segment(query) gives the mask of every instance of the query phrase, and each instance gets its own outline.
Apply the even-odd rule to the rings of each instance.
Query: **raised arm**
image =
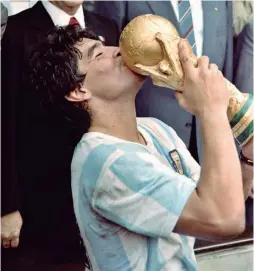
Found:
[[[203,147],[203,159],[201,167],[201,173],[199,185],[190,197],[176,226],[175,231],[183,234],[192,235],[197,237],[222,239],[240,234],[244,229],[245,224],[244,217],[244,201],[241,168],[231,129],[230,128],[226,112],[229,98],[222,74],[214,64],[209,64],[209,59],[206,57],[201,57],[198,61],[198,66],[196,69],[189,59],[187,49],[183,40],[179,46],[180,57],[185,76],[183,93],[176,93],[176,96],[181,106],[188,111],[196,115],[201,124]]]

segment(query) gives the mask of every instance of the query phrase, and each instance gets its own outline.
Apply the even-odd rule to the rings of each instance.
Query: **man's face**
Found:
[[[109,47],[105,46],[99,41],[89,39],[85,39],[76,47],[82,52],[82,59],[78,63],[79,71],[87,75],[84,82],[84,87],[91,92],[92,96],[101,99],[110,101],[116,99],[121,96],[126,95],[131,92],[136,94],[143,82],[144,77],[133,73],[124,63],[118,47]]]

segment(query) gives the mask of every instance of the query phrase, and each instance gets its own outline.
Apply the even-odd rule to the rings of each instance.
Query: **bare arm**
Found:
[[[216,65],[209,65],[209,59],[205,57],[199,58],[198,67],[196,70],[188,59],[188,53],[185,46],[179,47],[181,59],[185,74],[184,93],[177,93],[176,96],[181,106],[188,111],[196,115],[201,124],[203,147],[203,159],[201,167],[201,175],[199,184],[196,190],[191,195],[175,228],[176,232],[206,239],[217,240],[230,238],[241,233],[244,229],[245,224],[244,215],[244,201],[241,168],[236,148],[226,113],[229,98],[222,74],[218,70]]]

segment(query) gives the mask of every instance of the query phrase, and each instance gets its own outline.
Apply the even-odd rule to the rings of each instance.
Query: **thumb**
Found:
[[[183,96],[183,92],[176,90],[174,94],[175,94],[175,97],[181,107],[183,104],[184,97]]]
[[[178,90],[175,90],[175,93],[174,93],[177,100],[179,103],[179,100],[181,100],[183,96],[183,92]]]

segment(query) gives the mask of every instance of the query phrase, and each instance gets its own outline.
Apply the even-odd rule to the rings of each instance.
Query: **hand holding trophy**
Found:
[[[179,58],[178,49],[178,45],[180,37],[175,27],[166,19],[156,15],[149,14],[136,17],[124,28],[120,38],[120,48],[123,59],[128,67],[135,72],[143,75],[150,76],[154,84],[160,86],[178,90],[183,90],[183,81],[184,75]],[[230,96],[229,104],[227,113],[234,137],[241,146],[245,145],[252,137],[253,133],[253,95],[241,93],[235,86],[225,79]],[[197,58],[193,53],[189,44],[189,53],[190,57],[195,67],[197,64]]]

